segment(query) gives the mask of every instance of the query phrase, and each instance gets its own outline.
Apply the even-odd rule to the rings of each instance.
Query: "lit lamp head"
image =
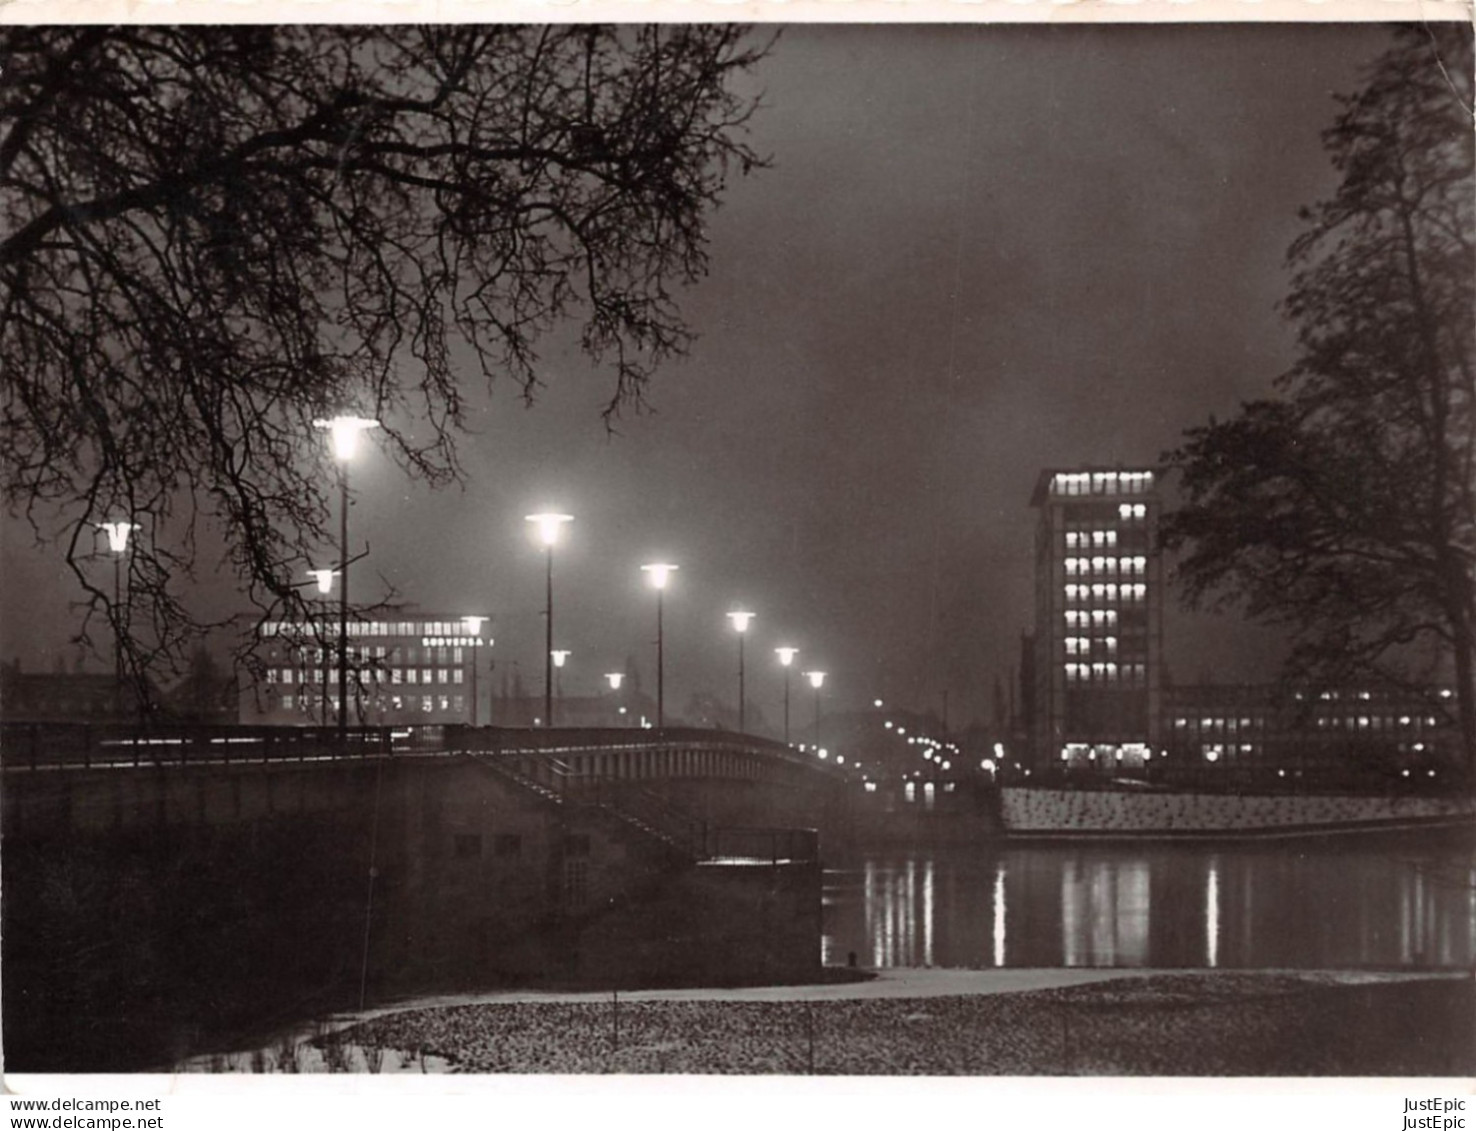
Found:
[[[726,614],[728,618],[732,621],[734,627],[739,634],[745,633],[755,614],[751,612],[741,611],[734,611]]]
[[[787,667],[791,666],[799,650],[794,647],[785,646],[776,648],[775,651],[782,666]]]
[[[672,573],[678,570],[679,566],[669,563],[651,563],[642,565],[641,569],[649,574],[649,579],[653,587],[659,591],[665,589]]]
[[[813,670],[802,674],[807,678],[814,689],[819,690],[823,685],[826,675],[824,671]]]
[[[558,649],[550,651],[555,668],[563,668],[568,657],[573,653],[569,650]]]
[[[482,624],[488,621],[490,618],[479,615],[466,615],[461,618],[464,626],[468,634],[475,637],[479,637]]]
[[[329,430],[335,457],[341,461],[348,461],[356,454],[360,433],[380,426],[377,421],[350,415],[341,415],[330,419],[313,421],[315,426]]]
[[[613,672],[611,673],[606,673],[604,677],[609,683],[611,690],[619,691],[624,677],[624,672]]]
[[[315,580],[318,592],[325,595],[331,592],[334,578],[339,572],[333,569],[314,569],[306,572]]]
[[[573,515],[550,512],[526,515],[525,520],[533,524],[535,536],[541,545],[551,548],[557,543],[562,525],[573,521]]]
[[[126,552],[129,536],[132,530],[137,528],[135,524],[124,522],[104,522],[96,525],[105,531],[108,537],[109,547],[112,552],[119,554]]]

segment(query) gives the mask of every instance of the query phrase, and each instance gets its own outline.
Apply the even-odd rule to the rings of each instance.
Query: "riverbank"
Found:
[[[870,981],[802,987],[653,991],[631,994],[512,994],[419,1002],[352,1020],[301,1043],[285,1041],[272,1053],[194,1063],[197,1069],[253,1071],[446,1071],[463,1073],[1212,1076],[1476,1076],[1476,982],[1468,975],[1293,972],[1150,972],[1113,970],[884,971]]]

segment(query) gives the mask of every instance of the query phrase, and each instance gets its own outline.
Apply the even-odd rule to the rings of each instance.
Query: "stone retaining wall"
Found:
[[[1476,806],[1470,798],[1405,796],[1243,795],[1184,792],[1004,787],[1000,794],[1003,827],[1011,835],[1135,834],[1170,835],[1218,834],[1265,835],[1280,832],[1448,823],[1476,817]]]

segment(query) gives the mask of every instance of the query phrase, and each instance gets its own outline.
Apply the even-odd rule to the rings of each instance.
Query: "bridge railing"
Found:
[[[39,723],[0,723],[0,767],[34,769],[53,767],[160,766],[245,760],[316,760],[326,758],[358,758],[406,747],[407,732],[386,727],[349,728],[342,736],[333,727],[221,727],[217,726]]]
[[[34,722],[0,722],[0,766],[7,770],[75,767],[188,765],[203,762],[318,760],[395,755],[439,754],[463,751],[514,756],[521,771],[549,789],[561,791],[573,776],[560,756],[588,752],[699,750],[754,754],[823,774],[831,768],[781,743],[736,733],[695,728],[504,728],[443,725],[334,727],[159,724],[144,725]]]

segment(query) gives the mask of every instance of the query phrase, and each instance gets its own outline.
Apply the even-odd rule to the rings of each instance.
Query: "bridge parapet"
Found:
[[[573,778],[686,776],[723,767],[733,776],[742,776],[744,766],[783,767],[820,778],[837,778],[836,768],[807,757],[785,744],[749,735],[696,728],[508,728],[455,726],[330,728],[326,727],[158,725],[147,726],[0,722],[0,768],[6,771],[78,768],[165,767],[215,763],[337,760],[351,758],[477,754],[515,757],[523,771],[545,786],[560,789]]]

